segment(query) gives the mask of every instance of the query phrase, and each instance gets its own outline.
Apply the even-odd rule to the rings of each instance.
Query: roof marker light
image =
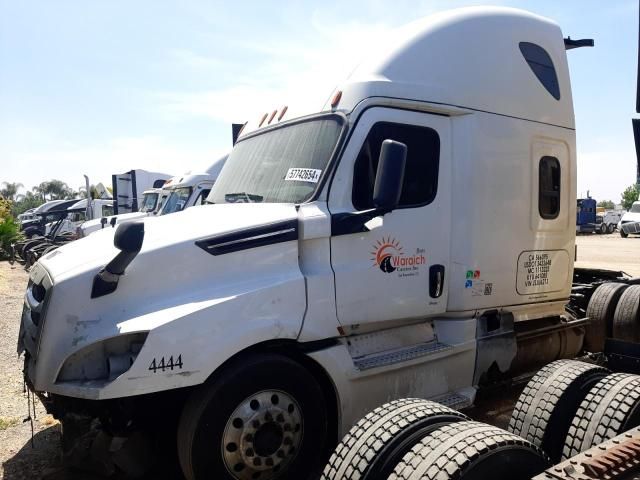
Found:
[[[337,107],[341,99],[342,95],[342,90],[341,92],[340,90],[336,92],[331,101],[331,106],[334,110]]]
[[[266,119],[268,115],[268,113],[265,113],[259,123],[258,127],[262,127],[262,126]]]
[[[270,124],[276,115],[277,113],[277,109],[273,111],[270,116],[268,122],[268,124]]]
[[[280,121],[282,119],[286,112],[288,108],[289,107],[285,105],[279,115],[277,120]]]

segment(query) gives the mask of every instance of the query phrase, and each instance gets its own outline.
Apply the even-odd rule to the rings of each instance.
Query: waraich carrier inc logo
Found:
[[[380,270],[386,273],[391,273],[397,270],[400,276],[416,276],[419,272],[419,266],[426,264],[425,251],[421,248],[416,249],[414,254],[406,255],[399,241],[391,237],[383,238],[374,244],[371,259],[374,263],[373,266],[377,266]]]
[[[386,240],[383,236],[382,240],[378,240],[374,245],[374,251],[370,252],[373,256],[374,266],[378,266],[382,272],[390,273],[395,271],[397,267],[398,261],[404,254],[403,250],[398,241],[394,238],[388,237]]]

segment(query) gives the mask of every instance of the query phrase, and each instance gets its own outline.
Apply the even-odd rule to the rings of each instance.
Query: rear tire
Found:
[[[548,468],[551,464],[543,452],[539,448],[517,436],[498,428],[477,422],[469,422],[465,421],[441,427],[424,438],[406,454],[390,476],[388,480],[447,480],[451,479],[464,480],[528,480]]]
[[[566,440],[562,458],[568,459],[604,441],[612,438],[640,424],[640,376],[620,373],[615,373],[606,377],[594,386],[581,404],[574,418]]]
[[[623,238],[627,238],[628,236],[628,234],[621,229],[620,230],[620,236]]]
[[[435,402],[419,399],[400,399],[385,404],[369,413],[355,425],[351,429],[336,448],[324,470],[321,480],[367,480],[387,479],[403,456],[423,437],[441,426],[469,419],[465,415]]]
[[[508,428],[511,433],[518,435],[540,448],[556,463],[561,459],[564,441],[571,425],[572,420],[581,403],[589,392],[590,388],[607,375],[608,370],[599,366],[572,360],[558,360],[544,367],[529,381],[515,406]]]
[[[640,342],[640,285],[632,285],[624,291],[619,300],[613,318],[612,337],[616,339],[632,342]]]
[[[589,319],[584,340],[584,349],[590,352],[600,352],[604,349],[605,339],[611,336],[612,332],[612,322],[614,313],[619,299],[622,294],[628,285],[620,283],[611,282],[600,285],[594,292],[590,300],[586,311],[586,315]]]
[[[291,478],[305,478],[310,472],[317,471],[326,458],[328,437],[328,416],[323,393],[317,382],[305,368],[290,358],[275,354],[258,354],[236,360],[213,379],[194,391],[185,405],[178,426],[178,453],[182,470],[187,480],[243,480],[257,478],[268,480]]]
[[[607,233],[610,234],[614,233],[614,232],[616,228],[615,224],[609,224],[607,229]]]
[[[606,234],[607,232],[607,225],[603,223],[601,223],[598,228],[598,233],[602,234]]]

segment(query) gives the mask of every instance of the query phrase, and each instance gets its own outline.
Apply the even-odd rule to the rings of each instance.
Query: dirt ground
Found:
[[[27,418],[27,396],[23,393],[22,362],[17,356],[16,345],[24,292],[29,275],[20,265],[12,266],[5,262],[0,262],[0,357],[3,373],[0,377],[0,479],[9,480],[35,479],[56,480],[96,480],[95,476],[69,471],[62,467],[60,452],[60,425],[45,412],[41,404],[36,400],[36,414],[33,422],[34,434],[32,447],[31,422]],[[577,237],[578,253],[577,266],[616,269],[622,270],[633,276],[640,276],[640,237],[621,238],[618,233],[608,235],[586,235]],[[478,419],[505,426],[508,420],[520,387],[507,394],[504,390],[500,395],[478,398],[477,406],[469,414]]]
[[[635,277],[640,275],[640,236],[630,236],[626,238],[622,238],[617,231],[613,233],[605,235],[591,234],[579,235],[576,240],[577,248],[577,259],[576,266],[580,267],[599,268],[617,270],[621,270]]]
[[[18,358],[16,347],[22,303],[22,299],[28,278],[28,273],[20,266],[11,266],[6,262],[0,262],[0,361],[3,373],[0,377],[0,478],[8,480],[34,479],[39,478],[57,478],[60,462],[59,451],[60,427],[54,419],[47,415],[40,402],[36,400],[35,418],[33,421],[35,449],[31,445],[31,422],[25,420],[28,416],[27,396],[23,393],[22,368],[22,360]]]

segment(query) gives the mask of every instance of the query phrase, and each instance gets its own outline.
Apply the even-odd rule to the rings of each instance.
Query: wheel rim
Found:
[[[226,468],[233,478],[240,480],[249,480],[258,479],[267,480],[277,478],[297,455],[302,440],[303,432],[302,413],[296,400],[287,393],[276,390],[265,390],[250,396],[240,403],[228,420],[222,438],[222,454]]]

